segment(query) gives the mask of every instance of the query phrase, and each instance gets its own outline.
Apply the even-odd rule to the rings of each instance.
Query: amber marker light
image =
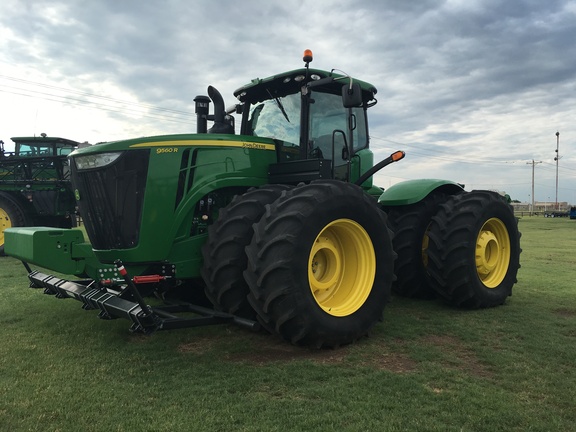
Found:
[[[306,49],[304,52],[303,59],[304,62],[308,63],[312,61],[313,59],[313,54],[311,50],[310,49]]]
[[[381,169],[390,164],[399,161],[405,157],[405,152],[400,150],[391,154],[387,157],[369,169],[356,180],[353,184],[360,185],[363,183]]]
[[[395,151],[391,156],[393,161],[395,162],[400,160],[404,158],[405,156],[405,152],[403,151]]]

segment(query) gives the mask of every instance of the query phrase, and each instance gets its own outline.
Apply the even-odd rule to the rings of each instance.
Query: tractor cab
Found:
[[[271,166],[271,182],[292,183],[327,177],[351,181],[351,164],[357,165],[356,171],[361,170],[359,152],[368,148],[368,127],[366,109],[376,104],[376,88],[372,85],[345,75],[309,68],[309,64],[312,60],[312,53],[308,50],[304,54],[305,67],[263,79],[257,78],[234,92],[240,103],[226,112],[242,114],[240,134],[246,136],[272,139],[276,146],[278,166]],[[218,97],[214,98],[214,88],[209,88],[210,99],[214,100],[214,127],[208,132],[221,131],[224,126],[218,128]],[[230,125],[230,116],[221,114],[222,123]],[[320,171],[310,177],[302,176],[304,172]],[[199,101],[204,103],[208,98],[197,97],[197,114]],[[370,151],[367,158],[372,165],[372,155]],[[199,118],[198,127],[206,127]]]
[[[58,156],[66,156],[78,147],[80,143],[70,140],[57,137],[47,137],[44,133],[39,137],[15,137],[11,138],[15,145],[15,150],[13,155],[17,157],[35,157]]]
[[[22,181],[36,181],[40,182],[69,180],[69,168],[67,156],[80,146],[78,142],[58,137],[49,137],[42,133],[40,137],[15,137],[11,138],[14,143],[14,152],[3,151],[0,167],[0,173],[2,180],[15,182]]]
[[[242,120],[240,133],[244,135],[272,138],[276,144],[279,163],[292,162],[296,171],[301,167],[308,167],[312,164],[330,167],[330,178],[350,181],[350,163],[358,152],[368,148],[368,131],[366,109],[376,103],[375,97],[376,88],[370,84],[356,80],[349,76],[309,68],[309,64],[312,60],[312,53],[308,51],[304,54],[305,68],[283,73],[266,79],[257,79],[235,91],[234,94],[242,104]],[[282,174],[287,167],[277,167]]]

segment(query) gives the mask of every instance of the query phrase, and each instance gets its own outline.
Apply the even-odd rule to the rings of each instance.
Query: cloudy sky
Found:
[[[90,143],[157,134],[195,132],[193,97],[206,93],[207,85],[214,85],[223,94],[227,105],[234,103],[232,92],[252,79],[302,67],[302,51],[307,48],[314,50],[313,67],[323,69],[337,68],[377,86],[378,104],[369,110],[371,145],[378,161],[397,149],[406,150],[407,158],[379,172],[375,182],[384,188],[403,180],[426,177],[451,179],[466,184],[467,189],[493,189],[508,192],[514,200],[531,201],[532,161],[543,163],[535,164],[535,200],[555,201],[557,130],[559,135],[558,201],[576,202],[576,0],[245,0],[241,1],[135,0],[2,0],[0,7],[0,139],[10,146],[10,137],[44,133]]]

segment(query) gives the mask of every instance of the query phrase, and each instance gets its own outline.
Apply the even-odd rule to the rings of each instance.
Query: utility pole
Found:
[[[534,161],[534,158],[531,162],[527,162],[527,164],[532,165],[532,184],[531,203],[530,216],[534,215],[533,214],[534,208],[534,193],[535,173],[535,165],[542,163],[542,161]]]
[[[554,159],[556,162],[556,190],[555,207],[556,212],[558,209],[558,169],[560,156],[559,153],[559,138],[560,134],[558,130],[555,135],[556,135],[557,141],[556,155]]]

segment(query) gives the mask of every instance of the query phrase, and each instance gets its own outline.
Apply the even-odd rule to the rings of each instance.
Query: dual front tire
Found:
[[[389,298],[393,274],[394,252],[385,214],[358,186],[337,181],[319,181],[282,191],[273,202],[265,204],[262,214],[252,226],[252,237],[243,254],[246,264],[241,280],[236,270],[235,282],[244,286],[243,293],[247,292],[246,301],[264,328],[295,344],[319,347],[333,347],[349,343],[365,335],[381,319],[384,307]],[[213,267],[210,260],[212,246],[204,249],[205,265],[204,278],[218,279],[219,275],[205,269]],[[207,244],[217,244],[218,240],[215,235]],[[226,217],[226,210],[221,217]]]

